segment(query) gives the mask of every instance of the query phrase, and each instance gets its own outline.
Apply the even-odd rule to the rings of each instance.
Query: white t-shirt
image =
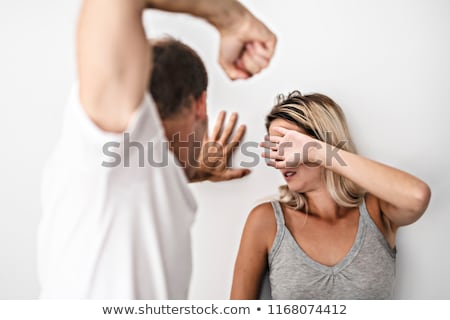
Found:
[[[191,275],[191,247],[190,228],[193,222],[196,209],[196,203],[188,187],[184,172],[172,153],[168,151],[167,140],[154,102],[148,93],[134,115],[126,131],[133,143],[139,142],[143,147],[131,146],[127,160],[124,134],[113,134],[102,131],[87,116],[79,101],[78,86],[74,86],[65,115],[62,135],[44,170],[42,190],[43,214],[38,233],[38,262],[41,287],[41,298],[104,299],[186,299]],[[106,168],[105,163],[117,162],[120,157],[120,165]],[[144,167],[138,165],[144,155]],[[105,142],[110,144],[105,150]]]

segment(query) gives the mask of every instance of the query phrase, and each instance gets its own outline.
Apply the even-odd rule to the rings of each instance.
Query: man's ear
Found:
[[[206,90],[204,91],[203,91],[199,98],[195,101],[195,106],[196,120],[203,120],[207,119],[207,94]]]

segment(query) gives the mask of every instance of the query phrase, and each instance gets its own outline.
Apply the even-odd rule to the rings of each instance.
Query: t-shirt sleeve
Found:
[[[126,130],[122,133],[114,133],[105,131],[98,127],[90,118],[81,104],[79,96],[79,88],[78,84],[74,84],[66,107],[65,114],[62,137],[60,143],[62,148],[70,148],[72,155],[80,161],[94,162],[99,163],[113,163],[115,155],[123,157],[124,147],[133,146],[140,143],[144,145],[148,143],[159,143],[165,139],[164,130],[155,105],[150,93],[145,94],[140,104],[133,113]]]

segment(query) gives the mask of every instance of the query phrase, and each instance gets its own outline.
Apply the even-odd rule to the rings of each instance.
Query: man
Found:
[[[226,114],[222,111],[219,116],[211,136],[207,136],[207,105],[206,101],[208,81],[207,71],[201,59],[194,50],[181,42],[170,38],[157,40],[153,44],[153,67],[149,90],[157,107],[170,147],[184,171],[189,182],[210,181],[224,181],[243,177],[251,172],[247,169],[232,169],[227,166],[229,158],[241,140],[245,132],[245,126],[241,125],[236,132],[235,136],[231,137],[237,121],[237,114],[233,112],[227,125],[223,128]]]
[[[190,228],[196,208],[195,201],[188,189],[186,175],[180,167],[186,159],[180,154],[163,152],[169,136],[178,130],[179,136],[197,131],[202,136],[202,123],[206,123],[206,108],[200,107],[206,98],[206,93],[193,98],[190,111],[188,106],[178,111],[186,112],[185,121],[177,121],[179,128],[173,127],[171,116],[162,123],[157,110],[147,89],[152,68],[151,47],[145,37],[141,18],[145,8],[150,7],[163,10],[188,13],[203,18],[218,29],[221,36],[219,63],[231,79],[246,79],[267,66],[273,54],[276,40],[273,34],[245,8],[234,0],[210,1],[206,0],[84,0],[80,16],[77,41],[77,54],[79,82],[70,96],[60,140],[45,169],[42,190],[43,216],[39,231],[39,274],[42,287],[41,298],[162,299],[186,299],[191,271]],[[105,146],[115,146],[114,159],[119,161],[119,165],[111,165],[110,153],[105,153]],[[176,143],[171,143],[170,148],[176,153]],[[142,162],[142,154],[149,155],[147,161]],[[186,169],[187,177],[196,170]]]

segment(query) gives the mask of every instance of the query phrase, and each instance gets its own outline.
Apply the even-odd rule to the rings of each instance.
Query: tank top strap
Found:
[[[276,217],[277,227],[284,227],[285,223],[283,212],[279,201],[277,200],[273,200],[275,201],[271,201],[272,206],[274,211],[275,217]]]
[[[273,259],[277,252],[284,237],[285,233],[285,222],[283,213],[279,200],[270,201],[273,208],[275,217],[276,219],[277,226],[277,230],[276,234],[271,250],[270,250],[268,258],[269,266],[269,268],[271,264]]]
[[[359,210],[361,215],[365,221],[365,222],[369,222],[371,219],[371,218],[366,207],[366,206],[365,200],[364,197],[360,205],[359,206]]]

